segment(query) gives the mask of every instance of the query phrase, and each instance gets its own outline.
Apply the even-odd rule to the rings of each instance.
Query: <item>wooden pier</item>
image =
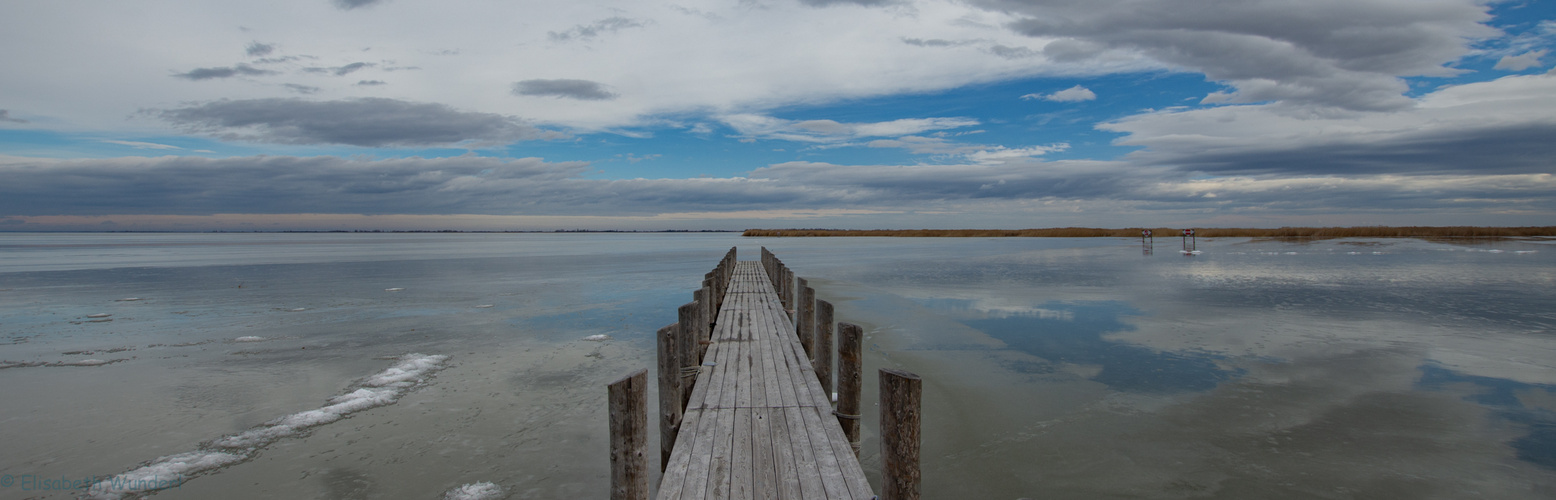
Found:
[[[737,263],[700,370],[680,426],[680,431],[660,484],[658,499],[869,499],[874,496],[851,445],[833,413],[829,392],[823,389],[774,288],[757,261],[742,261]]]
[[[733,247],[678,313],[679,321],[658,330],[658,400],[661,476],[656,497],[661,500],[696,499],[799,499],[916,500],[918,496],[918,376],[881,369],[883,402],[882,423],[895,431],[882,439],[884,497],[875,496],[858,460],[862,338],[858,325],[838,323],[838,370],[832,370],[833,308],[764,247],[761,261],[736,261]],[[646,374],[640,370],[610,385],[612,434],[612,500],[643,500],[649,498],[646,439]],[[833,408],[832,378],[837,373],[837,409]]]

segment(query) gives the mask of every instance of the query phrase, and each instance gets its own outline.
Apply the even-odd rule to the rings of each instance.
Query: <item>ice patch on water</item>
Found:
[[[583,337],[583,340],[588,341],[603,341],[610,340],[611,337],[608,335],[600,334]]]
[[[391,288],[386,288],[385,291],[391,292],[395,292],[402,291],[406,288],[400,287],[395,287]]]
[[[226,449],[255,448],[266,445],[280,438],[298,435],[312,427],[334,422],[352,413],[395,403],[405,390],[422,381],[422,377],[442,368],[442,363],[449,357],[441,355],[410,354],[400,357],[401,362],[390,368],[366,378],[360,385],[365,386],[352,392],[329,399],[327,406],[274,419],[259,427],[240,434],[225,437],[212,441],[213,446]]]
[[[452,489],[445,493],[444,500],[494,500],[502,497],[503,490],[496,484],[489,482],[477,482],[479,483],[466,484],[456,488]]]
[[[106,318],[112,315],[108,313],[96,313],[94,314],[89,314],[84,317],[88,318]]]
[[[305,311],[309,309],[305,307],[296,307],[298,308],[293,308],[288,311],[295,312]]]
[[[244,336],[233,339],[233,342],[245,343],[254,342],[262,342],[270,339],[266,338],[257,336]]]
[[[132,301],[139,301],[144,299],[137,297],[129,297],[127,298],[118,299],[115,301],[123,301],[127,302]]]
[[[141,467],[93,484],[87,491],[88,498],[101,499],[118,499],[128,494],[140,493],[179,486],[191,476],[243,461],[248,457],[230,453],[206,451],[196,451],[161,457]]]
[[[58,366],[101,366],[124,360],[116,360],[110,361],[98,359],[87,359],[85,360],[62,362],[58,363]]]
[[[1516,254],[1528,254],[1537,253],[1537,251],[1535,250],[1521,250],[1513,252]]]
[[[495,306],[492,304],[484,304],[482,305],[477,305],[473,307],[475,308],[490,308]]]
[[[392,404],[432,373],[443,368],[448,356],[413,353],[398,357],[399,363],[364,379],[354,391],[328,399],[326,406],[281,417],[245,432],[216,439],[208,443],[204,450],[163,457],[141,467],[94,484],[89,491],[90,498],[118,499],[128,494],[138,494],[176,486],[191,477],[247,460],[261,448],[279,439],[300,435],[310,428],[338,421],[352,413]]]

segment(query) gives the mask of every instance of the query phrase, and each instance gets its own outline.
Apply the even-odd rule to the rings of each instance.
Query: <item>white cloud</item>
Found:
[[[1184,170],[1226,173],[1368,174],[1373,173],[1517,173],[1552,172],[1556,168],[1548,159],[1556,156],[1556,142],[1549,141],[1556,129],[1556,78],[1544,75],[1514,75],[1495,80],[1443,88],[1412,101],[1410,107],[1392,111],[1362,112],[1341,111],[1321,113],[1276,103],[1146,113],[1098,125],[1101,130],[1130,134],[1114,142],[1147,148],[1130,155],[1131,161],[1176,167]]]
[[[1522,71],[1534,67],[1544,67],[1540,60],[1548,51],[1543,49],[1529,52],[1514,56],[1511,55],[1502,57],[1495,66],[1494,69],[1512,71]]]
[[[1450,76],[1459,71],[1445,66],[1470,53],[1470,42],[1501,34],[1482,23],[1489,18],[1487,2],[1468,0],[1423,0],[1411,3],[1391,0],[1243,0],[1196,4],[1192,2],[1143,2],[1131,0],[1062,0],[1035,2],[1012,0],[971,0],[971,4],[1023,17],[1010,25],[1016,32],[1051,41],[1054,60],[1100,62],[1105,54],[1124,52],[1140,55],[1170,68],[1204,73],[1209,79],[1230,84],[1235,90],[1217,98],[1219,102],[1248,103],[1279,101],[1294,105],[1364,110],[1398,109],[1409,105],[1402,76]]]
[[[163,144],[146,142],[114,140],[102,140],[101,142],[126,146],[132,147],[138,149],[165,150],[181,150],[181,147]]]
[[[1039,99],[1057,102],[1077,102],[1095,100],[1097,96],[1094,92],[1080,85],[1076,86],[1049,94],[1028,94],[1021,96],[1022,99],[1027,100]]]
[[[1011,160],[1029,158],[1043,155],[1052,152],[1063,151],[1069,149],[1069,144],[1065,143],[1052,144],[1054,145],[1022,148],[1007,148],[1002,146],[990,149],[981,150],[967,155],[968,160],[978,163],[1000,163]]]
[[[901,119],[885,122],[847,123],[831,120],[786,120],[758,114],[735,114],[718,117],[744,137],[819,143],[834,143],[863,138],[899,136],[915,134],[928,131],[951,129],[979,125],[978,121],[970,118],[948,117]]]
[[[690,1],[675,5],[614,0],[562,9],[538,0],[511,1],[384,2],[348,11],[321,0],[276,0],[263,8],[221,2],[220,8],[191,8],[183,4],[147,4],[135,9],[77,9],[61,3],[0,3],[0,19],[29,19],[0,29],[0,55],[8,64],[0,79],[9,101],[28,104],[28,113],[80,130],[165,129],[160,123],[122,119],[142,109],[166,109],[187,101],[246,100],[278,97],[286,93],[270,80],[317,88],[320,98],[382,97],[518,117],[571,130],[600,130],[636,126],[669,112],[732,114],[759,112],[779,106],[942,89],[1024,75],[1073,71],[1078,68],[1049,67],[1038,60],[1008,60],[975,50],[931,50],[903,43],[903,39],[985,40],[987,44],[1030,45],[1031,39],[998,27],[1015,18],[955,2],[933,1],[888,8],[812,8],[793,2],[768,3],[759,8],[736,2]],[[597,101],[516,99],[509,93],[514,82],[562,78],[608,83],[618,99]],[[362,62],[348,79],[304,68],[344,68]],[[265,62],[256,62],[250,54],[256,39],[264,40]],[[389,81],[393,85],[359,86],[358,81]],[[231,74],[229,78],[189,78]],[[244,30],[230,22],[242,18]]]

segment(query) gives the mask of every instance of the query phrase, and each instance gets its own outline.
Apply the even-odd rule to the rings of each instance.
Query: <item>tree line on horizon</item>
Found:
[[[1502,227],[1458,226],[1364,226],[1360,227],[1292,227],[1270,228],[1194,228],[1195,236],[1208,238],[1223,237],[1288,238],[1295,239],[1371,238],[1496,238],[1556,236],[1556,226]],[[1182,235],[1185,228],[1103,228],[1066,227],[1006,230],[1002,229],[924,229],[902,230],[800,229],[746,229],[742,235],[748,237],[1088,237],[1141,237],[1143,230],[1150,229],[1155,237],[1169,238]]]

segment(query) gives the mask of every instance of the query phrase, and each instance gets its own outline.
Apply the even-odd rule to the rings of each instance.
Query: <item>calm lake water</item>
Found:
[[[1556,247],[1551,242],[1509,241],[1468,244],[1361,239],[1298,243],[1227,238],[1198,241],[1199,255],[1180,254],[1178,239],[1163,238],[1149,252],[1133,239],[744,238],[731,234],[0,234],[0,476],[0,498],[73,498],[81,484],[156,465],[159,457],[212,450],[218,440],[335,404],[412,353],[449,356],[420,384],[338,420],[313,422],[156,494],[156,498],[436,498],[465,483],[494,482],[511,498],[605,498],[609,465],[604,383],[654,363],[653,336],[730,246],[750,261],[764,244],[836,306],[838,318],[867,328],[864,467],[878,472],[874,369],[896,366],[924,377],[923,484],[926,498],[1554,498],[1556,491]]]

